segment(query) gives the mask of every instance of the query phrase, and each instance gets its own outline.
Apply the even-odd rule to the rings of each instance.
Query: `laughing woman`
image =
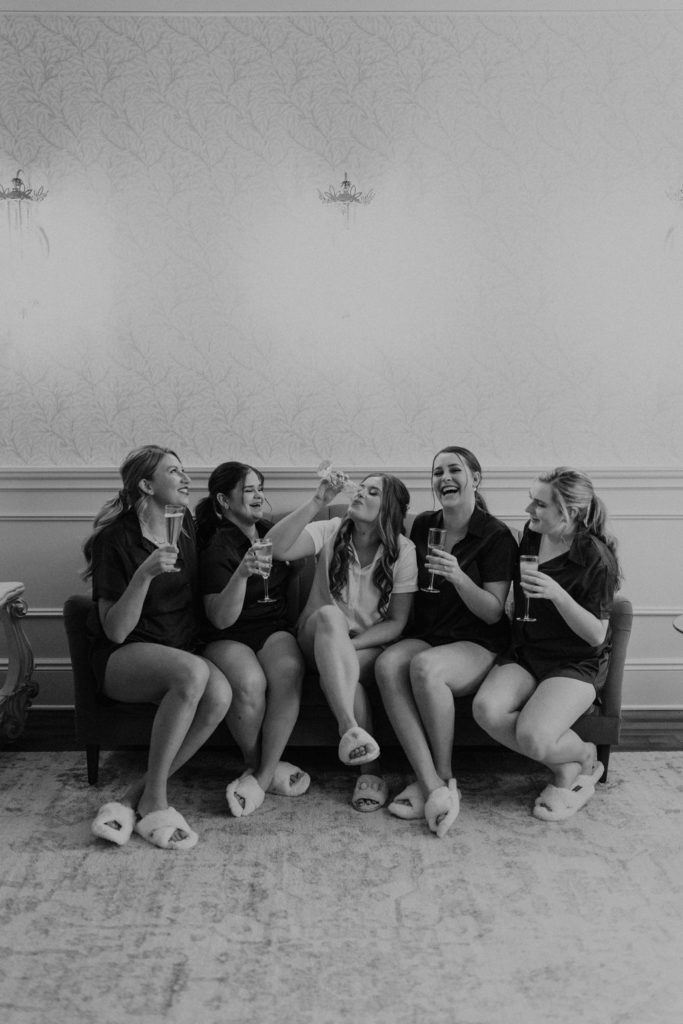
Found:
[[[273,524],[263,519],[264,477],[258,470],[240,462],[224,462],[212,472],[208,485],[209,494],[197,505],[196,518],[200,559],[200,577],[205,610],[211,629],[204,654],[221,669],[230,680],[234,698],[226,722],[243,755],[246,771],[227,786],[226,798],[234,816],[248,815],[262,805],[266,792],[298,797],[307,791],[311,777],[294,766],[280,760],[298,716],[304,667],[303,657],[287,620],[287,585],[292,571],[285,561],[272,561],[258,545]],[[272,601],[264,602],[264,582],[260,572],[270,569],[268,588]]]
[[[103,805],[91,827],[94,835],[122,846],[134,830],[147,841],[162,848],[191,849],[199,838],[180,814],[167,804],[167,779],[200,748],[226,714],[231,698],[230,685],[217,667],[197,654],[199,643],[197,609],[197,571],[193,521],[187,510],[176,548],[165,541],[165,505],[189,506],[189,479],[173,450],[152,445],[131,451],[121,468],[123,486],[116,498],[106,504],[95,519],[94,531],[83,547],[87,562],[86,577],[92,577],[94,607],[89,620],[92,668],[103,695],[120,702],[150,702],[158,705],[152,728],[146,776],[131,785],[121,800]]]
[[[416,516],[410,538],[416,543],[422,589],[416,595],[413,618],[403,639],[380,655],[375,669],[378,686],[390,721],[417,777],[389,806],[390,813],[402,818],[426,818],[430,830],[443,837],[459,813],[459,794],[452,770],[455,716],[454,698],[475,693],[500,653],[509,645],[509,627],[504,611],[517,554],[517,543],[507,526],[489,513],[479,490],[482,476],[481,466],[472,452],[457,445],[441,449],[434,457],[431,478],[433,493],[442,508]],[[430,528],[446,530],[445,550],[429,552],[428,537]],[[432,572],[437,593],[424,590]]]
[[[319,555],[310,595],[298,622],[298,639],[308,661],[319,673],[321,688],[337,721],[340,738],[338,753],[342,763],[366,767],[357,780],[351,804],[359,811],[375,811],[387,801],[387,786],[379,771],[379,746],[368,730],[371,726],[370,705],[363,685],[371,682],[374,663],[381,650],[399,636],[408,619],[417,576],[414,544],[402,534],[410,496],[402,481],[392,475],[377,473],[362,479],[344,517],[311,523],[314,517],[344,486],[340,476],[337,482],[321,481],[313,498],[275,525],[269,534],[275,558],[288,559]]]
[[[474,702],[474,716],[481,726],[499,742],[547,766],[553,774],[553,784],[546,787],[537,799],[532,813],[541,820],[562,820],[571,816],[589,800],[604,769],[598,760],[595,744],[583,742],[571,726],[598,698],[605,679],[609,652],[608,623],[613,597],[621,578],[615,542],[606,532],[606,511],[589,478],[574,469],[561,467],[539,477],[530,491],[529,516],[520,544],[520,554],[538,557],[538,569],[525,569],[515,580],[515,609],[523,609],[526,596],[532,601],[529,621],[516,620],[513,647],[509,656],[501,658],[482,686]]]

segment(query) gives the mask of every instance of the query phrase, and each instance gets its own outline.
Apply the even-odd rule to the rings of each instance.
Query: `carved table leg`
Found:
[[[0,690],[0,739],[14,740],[20,736],[24,728],[27,713],[33,698],[38,694],[38,685],[32,679],[34,661],[32,651],[24,632],[21,621],[27,612],[27,605],[21,597],[25,586],[21,583],[2,583],[0,585],[0,619],[6,638],[8,668],[4,684]]]

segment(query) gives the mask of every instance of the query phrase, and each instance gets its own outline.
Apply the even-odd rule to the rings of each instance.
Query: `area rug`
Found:
[[[199,755],[174,783],[171,798],[202,837],[194,852],[157,851],[135,835],[123,849],[92,839],[88,825],[100,802],[116,797],[142,765],[141,753],[121,752],[104,755],[99,789],[87,787],[82,753],[0,753],[1,934],[0,939],[0,1018],[7,1024],[111,1024],[125,1020],[179,1024],[657,1024],[681,1024],[683,1013],[683,752],[613,753],[608,781],[576,816],[565,823],[543,824],[529,813],[546,774],[527,762],[516,768],[495,760],[458,772],[463,808],[449,836],[439,841],[422,822],[402,822],[383,812],[358,815],[348,804],[354,777],[342,767],[316,771],[310,792],[299,800],[270,796],[254,816],[232,819],[224,799],[225,784],[237,769],[214,750]],[[393,792],[406,780],[394,772],[389,779]]]

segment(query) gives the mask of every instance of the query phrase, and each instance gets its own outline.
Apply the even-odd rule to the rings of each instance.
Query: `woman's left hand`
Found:
[[[425,565],[429,572],[435,573],[454,585],[462,578],[464,574],[459,564],[457,557],[446,551],[438,551],[434,550],[426,556]]]
[[[530,598],[544,599],[556,602],[565,592],[555,579],[540,571],[525,568],[523,575],[523,589],[525,594]]]

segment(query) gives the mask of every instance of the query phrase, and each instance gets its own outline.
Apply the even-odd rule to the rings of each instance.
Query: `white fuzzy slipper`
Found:
[[[128,842],[134,829],[136,817],[134,808],[115,801],[102,805],[91,825],[91,833],[97,837],[121,846]]]

